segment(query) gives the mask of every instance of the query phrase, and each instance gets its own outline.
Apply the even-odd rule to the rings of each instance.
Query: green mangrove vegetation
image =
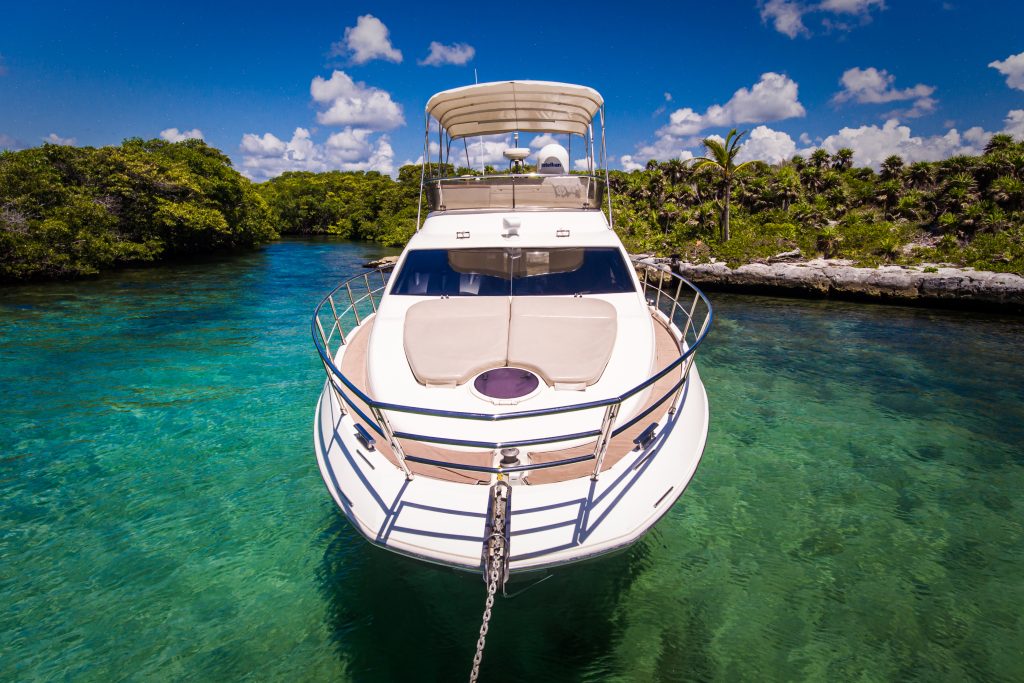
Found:
[[[235,170],[227,156],[197,139],[172,144],[161,140],[128,139],[118,146],[96,148],[50,145],[19,151],[0,152],[0,281],[81,277],[123,265],[259,245],[278,237],[272,210],[250,181]]]
[[[421,170],[419,166],[404,166],[399,171],[397,180],[377,172],[287,172],[256,187],[273,212],[276,226],[282,234],[332,234],[351,239],[377,241],[389,246],[403,246],[415,231]]]
[[[1024,274],[1024,143],[1002,134],[991,137],[982,155],[907,164],[898,155],[887,158],[878,171],[854,166],[852,150],[817,151],[774,166],[758,161],[736,164],[744,134],[731,131],[727,140],[705,139],[706,156],[695,161],[650,161],[642,171],[610,171],[615,227],[630,251],[677,256],[698,263],[714,259],[736,265],[799,249],[802,257],[846,258],[859,265],[943,263]],[[50,145],[0,154],[0,281],[79,277],[123,265],[259,245],[285,234],[330,234],[401,247],[415,230],[420,166],[402,166],[396,179],[376,172],[288,172],[259,185],[234,170],[228,157],[197,139],[176,143],[130,139],[117,147],[83,148]],[[470,169],[446,169],[462,175]]]

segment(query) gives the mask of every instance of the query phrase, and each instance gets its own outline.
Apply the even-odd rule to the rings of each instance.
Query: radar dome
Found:
[[[561,175],[568,174],[568,152],[561,144],[547,144],[538,152],[537,171],[542,174]]]

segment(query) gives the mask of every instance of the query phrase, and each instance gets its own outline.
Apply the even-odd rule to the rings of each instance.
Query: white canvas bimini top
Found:
[[[426,113],[435,118],[453,139],[462,137],[506,133],[516,131],[547,133],[584,134],[603,104],[603,99],[597,91],[585,86],[541,81],[505,81],[467,86],[441,92],[431,97],[426,106]]]

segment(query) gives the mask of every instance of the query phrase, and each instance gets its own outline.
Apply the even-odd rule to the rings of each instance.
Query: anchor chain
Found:
[[[492,486],[489,512],[490,522],[490,531],[484,549],[484,577],[487,584],[487,595],[469,683],[477,683],[493,607],[499,584],[503,590],[508,577],[508,554],[507,513],[511,495],[511,488],[506,481],[500,479]]]

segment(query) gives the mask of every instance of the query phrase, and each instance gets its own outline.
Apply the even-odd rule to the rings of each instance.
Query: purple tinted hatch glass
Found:
[[[511,399],[523,397],[534,391],[539,385],[539,378],[529,371],[517,368],[503,367],[487,371],[479,375],[474,382],[474,388],[481,394],[488,397],[498,399]]]

